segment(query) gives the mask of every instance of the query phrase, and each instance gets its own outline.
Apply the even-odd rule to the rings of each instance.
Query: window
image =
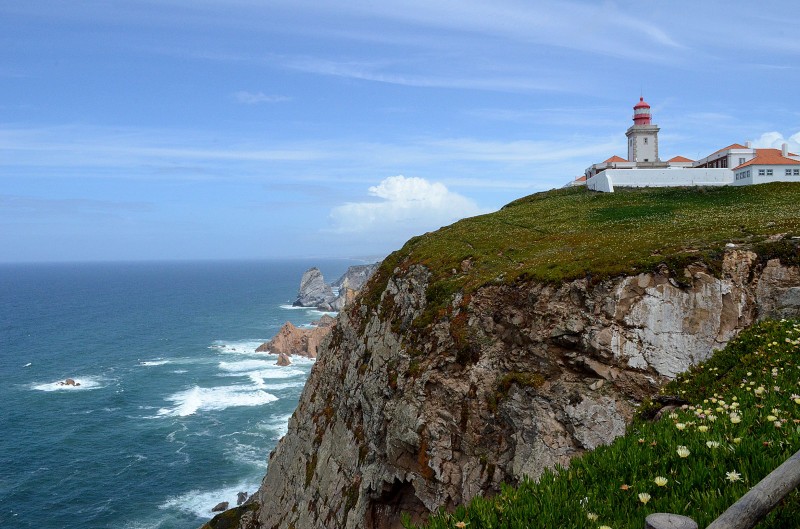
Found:
[[[767,169],[766,171],[766,175],[769,176],[773,176],[773,170],[771,169]]]
[[[745,159],[744,157],[740,157],[739,160],[739,165],[741,165],[745,163]]]
[[[751,170],[747,170],[747,173],[746,174],[748,178],[751,177]]]
[[[644,144],[648,144],[648,139],[646,136],[644,139]]]
[[[759,169],[758,174],[760,176],[764,176],[765,174],[765,170],[763,169]]]
[[[785,169],[785,175],[787,176],[791,176],[792,172],[792,170],[790,169]]]
[[[794,169],[793,171],[793,175],[798,176],[800,176],[800,169]]]

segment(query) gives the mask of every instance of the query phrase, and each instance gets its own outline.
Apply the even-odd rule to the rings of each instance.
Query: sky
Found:
[[[640,95],[651,105],[662,160],[681,154],[695,160],[732,143],[754,142],[756,146],[800,148],[800,1],[641,1],[310,0],[0,0],[0,262],[383,257],[412,237],[466,217],[491,212],[520,197],[561,186],[612,155],[627,156],[625,133]]]

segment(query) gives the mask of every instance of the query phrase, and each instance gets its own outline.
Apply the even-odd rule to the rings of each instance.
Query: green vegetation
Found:
[[[651,270],[663,263],[677,271],[690,262],[704,261],[716,270],[726,243],[744,244],[766,253],[773,253],[770,244],[760,244],[773,234],[800,235],[800,183],[774,183],[755,186],[707,188],[662,188],[621,190],[615,193],[594,193],[582,188],[571,188],[534,194],[511,203],[496,213],[465,219],[434,232],[415,237],[385,260],[365,294],[365,301],[374,308],[395,267],[406,268],[418,262],[425,265],[433,272],[426,298],[431,306],[443,307],[455,292],[469,293],[486,284],[511,283],[528,279],[555,282],[583,277],[598,279]],[[798,261],[798,253],[794,245],[787,243],[778,255]],[[423,319],[429,323],[436,316],[429,312]]]
[[[441,512],[429,519],[428,529],[459,528],[584,528],[641,529],[648,513],[668,512],[690,516],[703,528],[800,447],[800,321],[767,321],[753,326],[706,362],[666,385],[662,393],[686,399],[689,403],[652,422],[641,418],[634,422],[626,436],[572,461],[569,468],[545,472],[539,482],[525,480],[517,487],[507,486],[494,498],[479,497],[452,513]],[[758,526],[762,529],[794,527],[800,518],[800,491],[796,490]],[[405,520],[406,528],[417,527]]]

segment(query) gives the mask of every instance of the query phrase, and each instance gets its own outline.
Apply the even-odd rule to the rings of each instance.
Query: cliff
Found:
[[[760,318],[800,315],[800,254],[798,248],[800,184],[712,190],[648,190],[599,196],[578,189],[539,194],[513,203],[496,214],[470,219],[413,240],[386,259],[354,304],[339,314],[338,323],[323,345],[288,431],[270,457],[268,471],[239,526],[251,528],[399,527],[401,511],[417,518],[440,507],[450,508],[480,494],[497,493],[501,483],[515,483],[524,475],[538,477],[544,468],[569,462],[572,457],[621,436],[640,401],[691,364],[706,359],[742,329]]]
[[[356,265],[349,267],[345,273],[337,281],[332,284],[332,287],[338,289],[339,294],[331,304],[331,308],[336,311],[340,311],[353,302],[356,296],[360,291],[378,267],[378,264],[370,264],[366,265]]]

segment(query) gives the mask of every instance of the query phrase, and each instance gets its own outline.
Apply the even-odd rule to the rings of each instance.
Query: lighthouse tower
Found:
[[[658,155],[658,137],[659,127],[651,123],[650,105],[640,97],[640,101],[634,106],[633,125],[627,130],[626,135],[628,139],[628,156],[627,160],[638,163],[645,162],[656,162],[660,161]]]

